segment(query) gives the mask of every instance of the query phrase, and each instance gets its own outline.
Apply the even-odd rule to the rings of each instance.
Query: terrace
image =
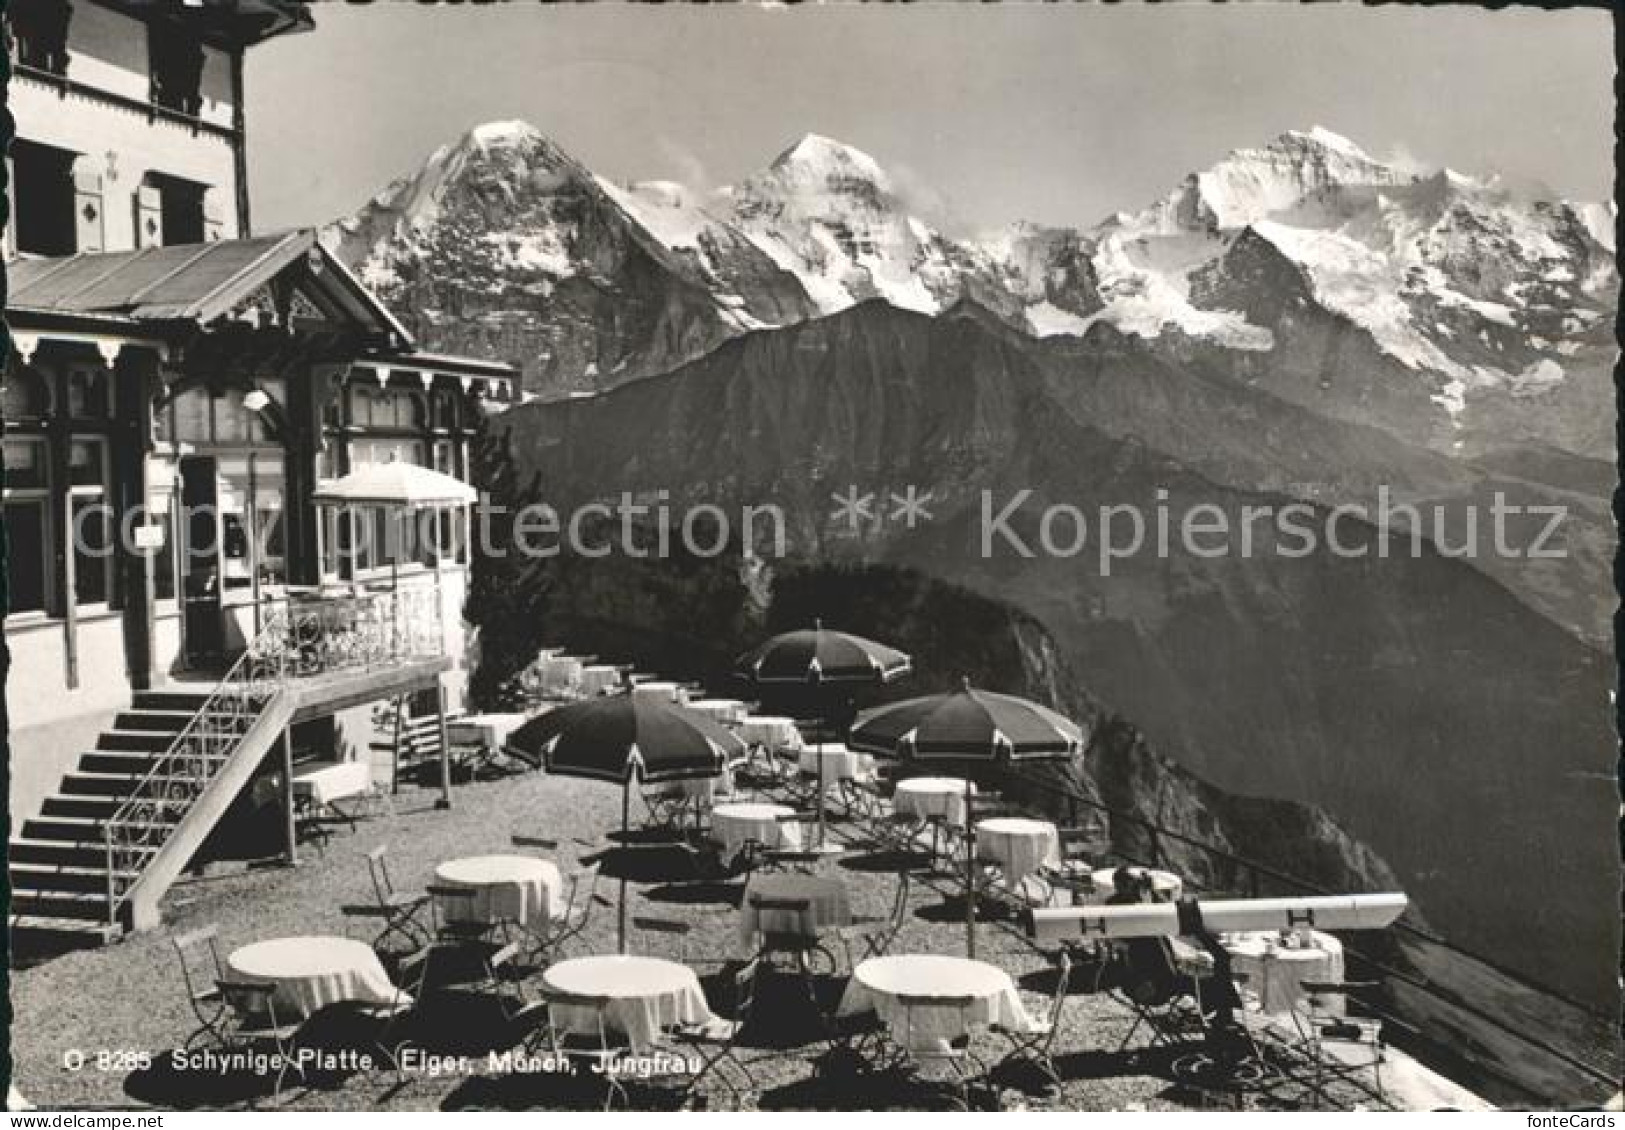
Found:
[[[271,936],[339,935],[370,942],[381,924],[342,909],[374,901],[365,851],[386,844],[394,884],[401,891],[422,891],[447,859],[513,851],[511,835],[544,835],[560,844],[551,854],[563,871],[620,840],[620,790],[599,782],[528,773],[467,783],[449,810],[437,809],[438,789],[405,786],[391,807],[328,839],[296,867],[253,867],[187,879],[172,886],[162,906],[164,926],[105,949],[72,953],[14,974],[14,1086],[40,1107],[273,1105],[269,1078],[175,1069],[170,1057],[197,1028],[172,939],[209,924],[218,927],[220,954]],[[1053,1047],[1059,1089],[1019,1065],[1000,1064],[1009,1045],[982,1027],[971,1045],[991,1071],[970,1093],[976,1105],[1059,1110],[1338,1106],[1424,1108],[1473,1106],[1478,1101],[1390,1047],[1378,1095],[1365,1083],[1338,1084],[1317,1097],[1291,1082],[1234,1091],[1191,1084],[1175,1063],[1200,1043],[1148,1050],[1142,1038],[1119,1050],[1136,1018],[1117,996],[1091,990],[1080,975],[1064,1001]],[[518,1001],[538,1001],[541,969],[518,966],[497,993],[435,996],[403,1016],[389,1040],[420,1049],[404,1071],[335,1069],[288,1085],[274,1105],[303,1109],[581,1108],[601,1102],[601,1084],[559,1073],[493,1070],[485,1054],[521,1045],[536,1009],[514,1016]],[[952,1090],[917,1081],[901,1068],[850,1076],[838,1067],[819,1011],[833,1012],[851,968],[834,943],[835,967],[815,979],[820,1010],[809,1006],[796,976],[764,972],[754,1018],[739,1034],[737,1053],[754,1083],[738,1096],[713,1074],[688,1098],[690,1105],[771,1109],[928,1109],[953,1106]],[[726,1011],[730,971],[752,955],[738,928],[744,880],[697,873],[692,853],[652,832],[635,832],[625,848],[602,857],[609,903],[624,895],[632,917],[655,916],[687,925],[687,937],[633,930],[630,952],[679,958],[695,969],[717,1012]],[[964,954],[965,928],[955,878],[920,865],[890,954]],[[868,849],[856,821],[832,819],[831,840],[846,850],[810,866],[845,886],[854,916],[885,917],[897,886],[898,857]],[[1045,1016],[1054,982],[1051,956],[1029,943],[1017,917],[988,906],[978,929],[978,956],[1011,976],[1030,1015]],[[601,905],[561,956],[615,953],[617,909]],[[681,1102],[681,1091],[652,1082],[628,1085],[621,1100],[636,1108]],[[372,1048],[378,1033],[339,1025],[315,1044]]]

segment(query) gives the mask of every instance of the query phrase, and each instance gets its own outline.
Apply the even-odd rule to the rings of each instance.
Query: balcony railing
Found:
[[[286,673],[295,679],[339,672],[372,670],[411,660],[443,656],[445,643],[441,594],[433,587],[414,585],[398,589],[335,594],[289,593],[284,634],[277,640],[286,655]]]

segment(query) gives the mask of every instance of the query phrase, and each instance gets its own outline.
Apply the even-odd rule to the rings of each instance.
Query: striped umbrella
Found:
[[[908,655],[869,639],[843,632],[824,629],[820,621],[815,621],[814,627],[779,634],[739,658],[738,667],[742,676],[761,686],[860,686],[887,683],[911,673],[911,661]]]
[[[623,788],[622,832],[629,830],[631,788],[634,779],[644,783],[713,778],[722,773],[730,757],[744,753],[744,742],[705,715],[661,699],[634,695],[629,689],[623,693],[584,700],[548,712],[526,722],[509,737],[507,745],[541,758],[547,773],[619,783]],[[619,913],[619,948],[626,952],[627,904],[623,877]]]
[[[833,698],[849,697],[859,689],[892,682],[912,672],[909,655],[858,635],[823,628],[821,621],[815,620],[813,628],[778,634],[739,658],[737,665],[741,677],[766,690],[802,688],[816,700],[820,729],[817,745],[818,777],[818,840],[821,847],[825,839],[825,785],[822,752],[823,730]]]
[[[1051,709],[1019,697],[973,689],[966,679],[958,691],[901,701],[867,711],[858,718],[848,738],[848,747],[884,757],[914,761],[946,760],[1002,763],[1069,759],[1082,752],[1083,739],[1080,727]],[[966,907],[967,951],[975,956],[974,853],[966,846]],[[966,777],[965,810],[967,845],[974,834],[972,783]]]

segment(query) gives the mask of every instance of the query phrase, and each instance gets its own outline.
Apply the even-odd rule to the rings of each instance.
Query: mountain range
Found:
[[[1430,923],[1491,961],[1582,1002],[1614,994],[1614,747],[1609,715],[1616,267],[1611,206],[1566,202],[1487,178],[1378,161],[1349,140],[1317,127],[1233,152],[1152,202],[1083,230],[1022,224],[979,238],[948,235],[909,209],[908,196],[872,157],[816,134],[800,139],[760,172],[722,190],[602,179],[524,123],[491,123],[446,146],[324,236],[433,348],[504,356],[523,364],[528,402],[493,418],[487,463],[507,505],[541,500],[559,508],[631,494],[643,501],[782,506],[794,559],[907,568],[1011,607],[1043,628],[1086,697],[1137,729],[1151,748],[1231,797],[1273,798],[1321,808],[1400,877]],[[1283,554],[1270,537],[1252,555],[1141,554],[1105,575],[1093,559],[978,552],[982,497],[1008,498],[1034,490],[1015,526],[1031,545],[1042,506],[1220,508],[1304,503],[1322,518],[1389,494],[1418,508],[1419,549],[1390,555]],[[1482,517],[1496,501],[1565,509],[1556,559],[1497,554]],[[832,514],[831,495],[854,486],[884,499],[911,486],[929,491],[933,521],[917,530],[882,517],[855,527]],[[570,615],[606,633],[632,609],[684,604],[680,569],[643,600],[583,581]],[[1386,531],[1356,516],[1347,537],[1372,546]],[[1527,546],[1543,521],[1514,522],[1510,543]],[[487,563],[484,586],[530,584]]]
[[[810,133],[741,183],[705,191],[665,180],[619,184],[597,175],[522,121],[478,126],[327,230],[328,241],[436,347],[497,351],[523,365],[527,390],[545,398],[596,390],[677,367],[733,336],[832,313],[870,299],[933,315],[969,298],[1031,337],[1086,336],[1098,326],[1147,340],[1177,356],[1207,350],[1274,393],[1335,417],[1379,425],[1429,447],[1478,453],[1514,443],[1548,443],[1593,458],[1609,458],[1613,311],[1617,278],[1611,205],[1536,198],[1531,191],[1445,169],[1425,172],[1374,159],[1349,140],[1317,127],[1232,153],[1146,206],[1117,213],[1088,230],[1018,223],[978,238],[951,238],[920,216],[877,160],[848,145]]]

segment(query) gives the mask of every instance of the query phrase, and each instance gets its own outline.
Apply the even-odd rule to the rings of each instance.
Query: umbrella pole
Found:
[[[624,956],[627,952],[627,886],[623,867],[618,904],[618,952]],[[623,782],[622,827],[623,838],[622,843],[624,848],[629,830],[630,796],[630,775]]]
[[[817,765],[817,780],[818,848],[822,849],[826,842],[826,789],[824,772],[823,745],[823,728],[827,724],[825,719],[820,718],[818,735],[816,743],[815,754]]]
[[[974,826],[972,816],[974,784],[968,774],[965,779],[964,810],[965,826],[964,839],[966,856],[965,871],[966,893],[966,940],[968,957],[976,958],[976,908],[974,878]]]

